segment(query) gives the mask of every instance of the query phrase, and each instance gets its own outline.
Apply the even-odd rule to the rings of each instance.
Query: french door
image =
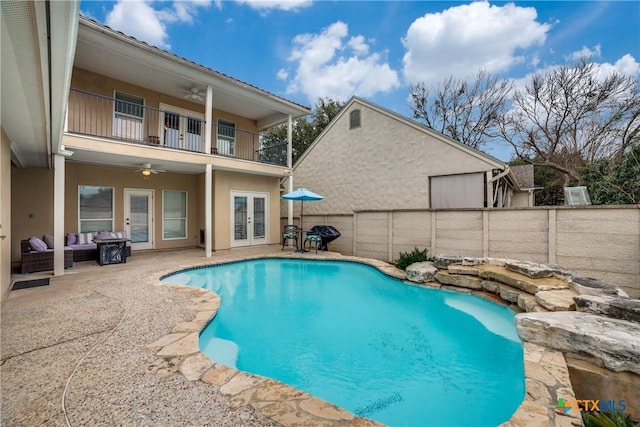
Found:
[[[154,216],[153,203],[154,190],[125,189],[125,230],[129,239],[131,240],[131,250],[153,249],[153,218]]]
[[[248,246],[268,243],[268,215],[269,197],[268,193],[256,193],[235,191],[231,191],[231,210],[230,214],[231,224],[231,247]]]
[[[164,104],[160,104],[161,114],[160,128],[161,143],[168,147],[177,148],[198,152],[202,152],[203,146],[202,125],[204,120],[203,114]]]

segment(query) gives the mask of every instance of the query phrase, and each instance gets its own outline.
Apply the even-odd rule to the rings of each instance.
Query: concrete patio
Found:
[[[275,255],[296,255],[290,247],[283,252],[278,245],[216,252],[212,259],[205,258],[203,249],[195,249],[136,253],[124,264],[100,266],[90,261],[77,264],[62,277],[40,275],[17,276],[18,280],[51,277],[50,285],[12,291],[2,306],[1,367],[2,425],[217,425],[270,426],[280,424],[256,411],[249,405],[230,410],[228,403],[230,397],[219,393],[217,389],[200,381],[193,382],[181,375],[162,377],[153,374],[150,369],[157,356],[149,344],[168,334],[176,324],[193,320],[193,301],[188,294],[167,286],[155,286],[159,271],[170,271],[192,266],[256,256]],[[321,256],[339,256],[330,252]]]

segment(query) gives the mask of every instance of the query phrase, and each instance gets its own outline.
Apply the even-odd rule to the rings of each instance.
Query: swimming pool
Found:
[[[494,426],[509,419],[524,397],[523,348],[515,329],[512,312],[507,308],[472,295],[406,285],[381,273],[373,267],[352,262],[288,259],[265,259],[240,262],[191,270],[168,277],[164,281],[202,287],[218,293],[222,300],[217,316],[200,335],[200,348],[211,360],[242,370],[276,379],[363,416],[394,426]]]

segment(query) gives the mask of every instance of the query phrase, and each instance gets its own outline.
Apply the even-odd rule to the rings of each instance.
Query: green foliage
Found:
[[[319,98],[313,110],[310,118],[302,118],[298,119],[293,122],[292,142],[293,160],[294,164],[311,144],[343,107],[345,104],[337,100]],[[264,147],[273,147],[287,142],[288,125],[284,123],[268,130],[263,136],[262,143]]]
[[[582,417],[585,427],[639,427],[640,423],[636,424],[632,422],[630,414],[625,416],[622,412],[590,412],[582,411]]]
[[[640,203],[640,143],[630,149],[627,153],[623,154],[621,161],[616,164],[606,160],[599,160],[591,163],[579,170],[588,188],[590,195],[593,204],[601,205],[612,204],[618,205],[627,204],[635,204]]]
[[[394,265],[398,268],[404,270],[410,265],[417,262],[431,261],[434,259],[428,256],[428,249],[420,250],[416,247],[410,252],[400,252],[398,259],[394,261]]]

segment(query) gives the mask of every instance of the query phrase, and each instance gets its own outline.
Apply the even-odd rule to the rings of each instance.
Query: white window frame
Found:
[[[111,195],[111,225],[110,230],[97,230],[100,231],[114,231],[115,211],[115,187],[110,186],[92,185],[78,185],[78,204],[77,202],[78,210],[78,232],[88,232],[82,230],[82,221],[104,221],[108,220],[107,218],[99,219],[82,219],[80,210],[81,208],[81,204],[80,200],[81,196],[81,187],[98,188],[107,188],[111,189],[112,194]]]
[[[223,119],[218,118],[216,126],[216,147],[219,154],[234,156],[235,155],[235,151],[237,128],[237,124],[229,120]],[[222,152],[218,145],[218,141],[221,137],[219,132],[220,126],[231,127],[227,125],[233,125],[233,137],[222,135],[222,139],[223,139],[229,142],[229,152]]]
[[[188,192],[184,190],[163,190],[162,193],[162,240],[182,240],[187,239],[188,233]],[[185,193],[185,218],[166,218],[165,213],[165,203],[166,199],[165,194],[168,192]],[[165,237],[165,219],[174,220],[184,220],[185,226],[185,233],[184,237],[173,237],[169,238]]]
[[[134,121],[139,121],[140,125],[140,135],[135,135],[133,136],[127,135],[128,139],[139,140],[144,140],[145,109],[146,102],[145,98],[140,96],[119,90],[114,90],[113,95],[114,102],[112,124],[113,122],[112,130],[113,136],[122,137],[116,130],[117,122],[118,118],[131,120]],[[140,116],[117,111],[117,106],[119,101],[126,102],[130,101],[118,100],[117,97],[119,93],[134,98],[139,98],[142,102],[140,106],[142,115]]]

